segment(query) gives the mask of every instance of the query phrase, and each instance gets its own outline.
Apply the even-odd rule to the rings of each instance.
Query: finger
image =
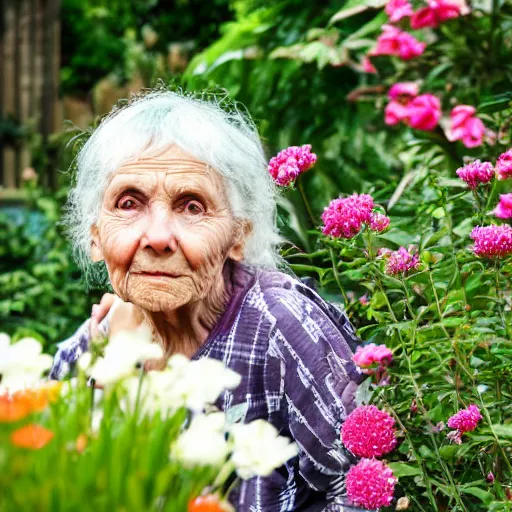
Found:
[[[115,300],[116,295],[108,293],[103,295],[99,305],[94,305],[97,307],[93,307],[92,316],[99,324],[106,317],[112,306]]]

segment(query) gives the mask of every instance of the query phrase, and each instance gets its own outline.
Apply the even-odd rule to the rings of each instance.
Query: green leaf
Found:
[[[398,478],[402,477],[415,476],[423,474],[421,470],[418,466],[414,466],[402,462],[392,462],[387,465],[392,469],[394,475]]]
[[[459,492],[472,495],[478,498],[485,504],[489,504],[494,498],[493,494],[480,488],[476,487],[468,487],[458,486]]]
[[[508,424],[494,424],[493,423],[492,428],[498,437],[511,437],[512,439],[512,424],[510,423]]]

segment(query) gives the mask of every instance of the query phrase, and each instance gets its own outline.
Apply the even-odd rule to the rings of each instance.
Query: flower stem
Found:
[[[512,339],[509,327],[507,323],[505,318],[504,307],[504,300],[501,292],[500,277],[500,265],[499,260],[500,259],[496,258],[494,268],[496,287],[496,293],[498,300],[498,304],[500,316],[504,330],[509,338]]]
[[[329,247],[330,258],[332,263],[333,272],[334,276],[342,295],[345,302],[345,307],[347,307],[349,303],[347,296],[343,287],[340,280],[338,270],[337,272],[337,267],[335,255],[334,251],[332,247]]]
[[[315,227],[317,223],[306,196],[302,183],[301,176],[297,179],[297,185],[308,215],[312,227]]]

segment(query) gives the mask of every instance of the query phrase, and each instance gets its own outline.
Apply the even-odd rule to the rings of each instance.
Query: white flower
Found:
[[[42,373],[50,368],[52,364],[52,357],[46,354],[42,354],[42,346],[40,342],[33,338],[26,337],[12,344],[8,334],[0,333],[0,372],[2,389],[11,392],[28,387],[32,386],[40,380]]]
[[[104,386],[112,384],[120,380],[133,374],[137,365],[149,359],[155,359],[162,358],[164,354],[162,349],[157,343],[152,343],[151,331],[147,326],[142,326],[133,331],[124,331],[112,336],[105,348],[104,357],[99,358],[90,369],[90,376],[98,383]]]
[[[278,435],[277,429],[265,420],[259,419],[247,424],[233,424],[230,430],[234,445],[232,460],[241,479],[248,479],[254,476],[268,476],[274,469],[278,468],[291,458],[298,454],[298,447],[286,437]]]
[[[92,360],[92,354],[89,352],[84,352],[80,357],[77,362],[77,366],[80,371],[85,372],[90,368]]]
[[[189,428],[180,435],[174,444],[171,450],[171,457],[180,461],[188,467],[199,465],[204,466],[208,465],[217,466],[221,466],[229,455],[230,449],[224,435],[225,417],[225,413],[213,413],[208,415],[200,414],[193,418]]]
[[[208,404],[214,403],[223,391],[237,387],[241,380],[241,376],[227,367],[220,361],[208,358],[204,358],[194,361],[188,361],[182,355],[176,355],[171,357],[168,363],[170,370],[168,385],[166,396],[169,404],[183,405],[194,411],[200,411]]]

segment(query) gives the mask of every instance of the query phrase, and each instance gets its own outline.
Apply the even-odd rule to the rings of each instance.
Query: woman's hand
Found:
[[[106,317],[110,310],[116,298],[116,295],[109,293],[103,294],[103,296],[99,304],[94,304],[92,307],[91,319],[90,324],[90,335],[92,339],[98,337],[99,333],[98,327],[101,321]]]

